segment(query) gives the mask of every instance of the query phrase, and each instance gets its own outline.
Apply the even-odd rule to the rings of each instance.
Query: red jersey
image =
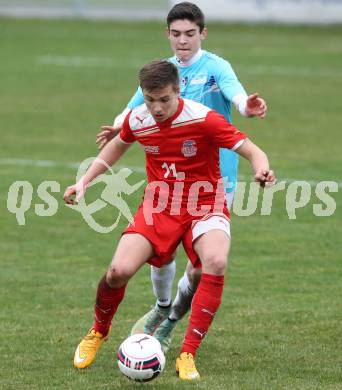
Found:
[[[160,192],[152,192],[156,200],[164,192],[167,204],[165,211],[172,214],[178,209],[181,213],[194,207],[198,210],[205,205],[209,205],[212,210],[219,197],[224,204],[224,194],[223,185],[220,191],[217,190],[220,179],[219,152],[220,147],[235,150],[243,143],[246,135],[239,131],[221,115],[200,103],[185,99],[179,99],[179,105],[175,114],[167,120],[160,123],[156,122],[144,104],[133,109],[125,118],[120,135],[122,142],[131,143],[137,141],[142,145],[146,155],[146,169],[149,186],[156,182],[161,183]]]

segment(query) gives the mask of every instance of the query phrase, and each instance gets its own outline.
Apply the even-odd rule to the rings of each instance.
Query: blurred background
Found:
[[[342,19],[342,0],[237,0],[195,0],[194,2],[202,9],[208,20],[263,22],[312,23],[340,23]],[[152,19],[163,20],[165,13],[175,4],[180,1],[174,0],[59,0],[0,0],[0,14],[21,17],[33,16],[46,17],[80,17],[102,19]]]

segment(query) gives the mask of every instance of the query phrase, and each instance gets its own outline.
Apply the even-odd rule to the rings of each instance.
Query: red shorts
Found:
[[[136,233],[141,234],[152,243],[156,256],[147,262],[155,267],[161,267],[169,262],[172,257],[181,241],[186,253],[192,264],[196,268],[201,268],[201,263],[193,248],[193,240],[197,238],[193,233],[193,228],[201,222],[206,223],[211,217],[215,217],[221,219],[220,224],[209,227],[206,231],[216,228],[226,231],[229,236],[229,213],[225,206],[223,213],[209,213],[203,216],[195,217],[189,214],[178,216],[173,216],[166,212],[157,213],[153,214],[153,224],[147,224],[145,218],[142,204],[138,210],[134,217],[134,224],[129,225],[122,234]],[[203,234],[203,230],[198,233]]]

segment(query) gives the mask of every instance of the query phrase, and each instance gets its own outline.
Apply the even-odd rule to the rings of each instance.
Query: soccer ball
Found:
[[[118,365],[120,370],[124,375],[133,380],[143,382],[152,380],[161,373],[165,365],[165,356],[162,350],[161,345],[157,339],[152,336],[145,334],[134,334],[123,341],[119,348],[117,356],[118,358]]]

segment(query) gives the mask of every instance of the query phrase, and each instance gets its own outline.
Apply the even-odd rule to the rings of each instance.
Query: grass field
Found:
[[[65,187],[75,181],[76,169],[69,164],[97,154],[94,139],[100,124],[107,124],[124,107],[137,85],[137,70],[151,59],[170,55],[162,24],[95,23],[76,21],[20,21],[1,19],[0,24],[1,79],[0,110],[1,145],[0,166],[0,325],[0,389],[64,389],[141,388],[120,375],[115,362],[116,349],[136,319],[154,303],[149,278],[149,267],[144,267],[130,282],[126,297],[114,321],[111,338],[101,351],[94,365],[81,373],[71,367],[74,349],[91,324],[93,303],[98,280],[104,272],[126,222],[123,218],[118,229],[110,234],[99,234],[90,229],[79,214],[63,206],[62,195]],[[333,216],[315,217],[311,208],[318,202],[312,183],[312,196],[308,205],[297,211],[297,220],[288,220],[284,191],[276,194],[271,216],[260,216],[260,203],[256,213],[249,217],[232,216],[233,245],[222,306],[198,355],[198,366],[203,380],[197,384],[180,383],[174,372],[174,363],[186,326],[185,320],[176,328],[173,346],[167,357],[165,372],[155,381],[145,386],[157,389],[342,389],[342,303],[341,299],[342,277],[341,253],[342,245],[341,191],[331,194],[338,206]],[[341,182],[341,154],[342,27],[212,26],[204,47],[229,59],[249,92],[260,91],[269,104],[269,116],[263,121],[234,117],[235,123],[267,151],[279,179],[288,178],[314,181],[330,180]],[[8,189],[15,180],[30,181],[34,190],[31,208],[25,213],[26,225],[21,227],[6,207]],[[37,186],[46,179],[60,182],[57,213],[50,217],[37,217],[34,205],[42,202],[37,195]],[[143,155],[135,145],[120,164],[132,167],[143,167]],[[109,206],[97,219],[105,225],[111,225],[115,210]],[[186,258],[181,250],[178,259],[177,275],[182,275]],[[139,204],[141,192],[128,198],[132,209]],[[250,176],[250,170],[246,162],[241,162],[241,175]],[[134,169],[133,182],[145,178],[139,169]],[[100,189],[95,187],[89,196],[95,198]],[[42,159],[52,162],[42,167]]]

